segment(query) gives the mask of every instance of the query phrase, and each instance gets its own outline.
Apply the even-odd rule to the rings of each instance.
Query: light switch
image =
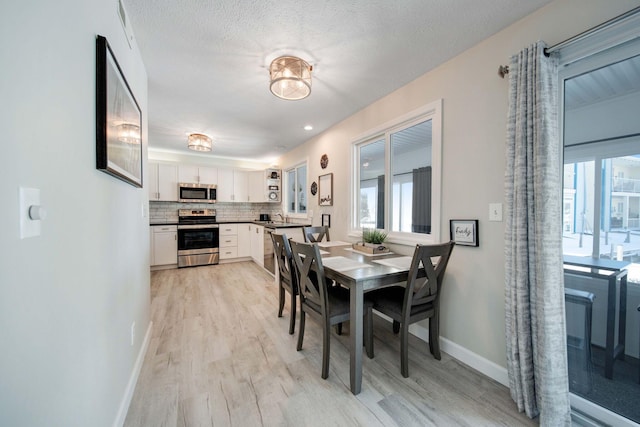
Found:
[[[501,222],[502,220],[502,203],[490,203],[489,206],[489,221],[494,221]]]
[[[20,229],[20,238],[23,239],[38,236],[41,234],[41,222],[46,216],[46,210],[41,206],[40,197],[40,189],[19,187],[19,207]]]

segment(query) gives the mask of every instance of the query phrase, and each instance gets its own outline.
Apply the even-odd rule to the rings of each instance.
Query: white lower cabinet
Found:
[[[264,226],[257,225],[255,224],[251,224],[250,231],[251,235],[250,239],[251,243],[251,256],[254,261],[260,266],[264,266]]]
[[[254,224],[246,223],[238,224],[238,232],[237,236],[238,246],[238,257],[251,257],[251,230],[250,226]]]
[[[173,225],[158,225],[156,226],[152,226],[151,239],[151,258],[150,262],[151,266],[177,265],[177,226]]]
[[[260,266],[264,266],[264,227],[251,223],[239,223],[237,224],[220,224],[219,235],[220,257],[221,260],[243,259],[250,258]]]
[[[219,230],[219,254],[221,260],[237,258],[238,257],[237,244],[237,236],[238,224],[221,224]]]
[[[250,227],[254,224],[244,223],[237,224],[220,224],[219,234],[220,258],[222,260],[227,260],[237,258],[246,258],[251,256]]]

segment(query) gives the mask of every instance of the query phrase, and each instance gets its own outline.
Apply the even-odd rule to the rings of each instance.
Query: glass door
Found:
[[[565,267],[565,294],[567,325],[567,344],[569,360],[569,380],[573,406],[611,424],[622,425],[627,422],[640,423],[640,247],[640,42],[617,47],[565,66],[561,71],[561,78],[564,155],[563,216],[563,251],[565,259],[585,263],[584,267]]]

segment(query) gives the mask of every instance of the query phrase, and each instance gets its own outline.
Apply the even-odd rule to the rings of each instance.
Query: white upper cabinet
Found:
[[[219,202],[249,202],[249,172],[245,171],[229,169],[218,169],[217,200]]]
[[[178,168],[178,174],[179,182],[184,183],[218,184],[218,168],[209,167],[180,164]]]
[[[150,161],[148,164],[149,174],[148,173],[149,181],[148,185],[149,193],[149,201],[178,201],[178,167],[174,164],[159,163]]]
[[[248,198],[249,202],[260,203],[268,201],[266,197],[266,188],[265,171],[250,171],[248,178]]]
[[[249,172],[244,171],[234,170],[234,202],[249,202],[249,187],[248,189],[249,182],[248,180]]]
[[[217,202],[233,202],[234,190],[234,171],[231,169],[218,169],[218,173],[217,180],[218,178],[217,189]]]

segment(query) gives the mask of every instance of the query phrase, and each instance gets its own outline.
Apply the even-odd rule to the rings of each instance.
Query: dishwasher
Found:
[[[275,230],[275,229],[264,227],[264,268],[268,271],[275,276],[275,260],[272,240],[271,239],[271,235]]]

